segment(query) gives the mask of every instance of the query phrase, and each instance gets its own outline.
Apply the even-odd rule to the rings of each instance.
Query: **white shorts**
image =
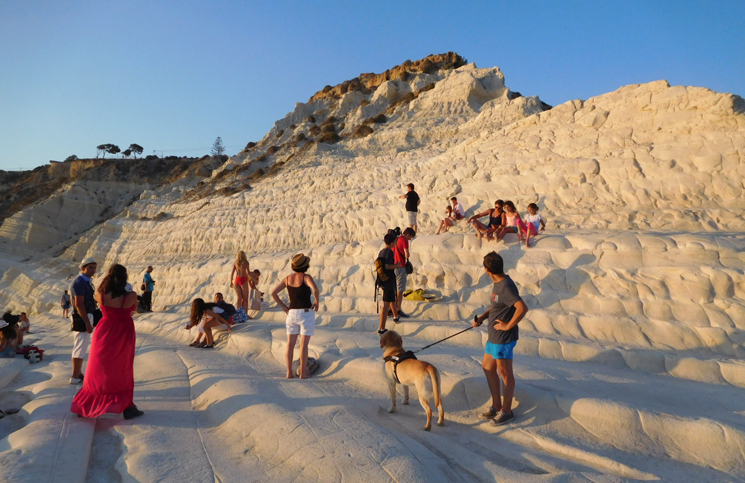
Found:
[[[74,343],[73,347],[72,356],[73,359],[84,359],[90,342],[90,338],[91,334],[84,332],[73,332]]]
[[[205,319],[203,318],[197,326],[197,329],[199,333],[204,334],[205,331],[204,328]],[[228,326],[225,324],[220,324],[212,327],[212,330],[227,330]]]
[[[287,315],[286,321],[287,335],[294,335],[298,334],[306,336],[314,336],[315,318],[315,312],[312,308],[310,309],[290,309]]]

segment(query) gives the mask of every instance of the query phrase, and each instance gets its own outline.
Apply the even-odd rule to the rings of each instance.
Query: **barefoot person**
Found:
[[[474,215],[468,219],[467,223],[472,224],[476,232],[476,236],[480,238],[486,236],[488,240],[492,239],[495,233],[501,226],[503,219],[503,210],[504,202],[501,200],[497,200],[493,209],[489,209],[480,213]],[[486,225],[478,219],[488,215],[489,217],[488,223]]]
[[[457,221],[455,216],[453,212],[452,206],[448,205],[446,208],[445,218],[442,220],[436,233],[437,236],[441,233],[447,233],[450,228],[455,225]]]
[[[513,419],[512,405],[515,383],[513,371],[513,350],[519,337],[518,324],[529,310],[520,297],[516,286],[509,276],[504,274],[502,257],[495,252],[490,252],[484,257],[483,264],[486,273],[493,283],[490,308],[483,314],[474,318],[473,327],[478,327],[488,318],[488,338],[482,363],[482,368],[486,376],[492,399],[492,405],[480,416],[485,419],[492,419],[495,425],[502,425]],[[504,399],[500,398],[500,376],[504,386]]]
[[[136,335],[132,314],[137,304],[137,293],[126,290],[128,274],[125,267],[114,263],[97,289],[95,297],[104,313],[93,334],[87,373],[83,382],[83,388],[74,396],[70,411],[83,417],[95,418],[105,413],[122,413],[125,419],[130,419],[144,415],[133,403],[134,381],[134,363]]]
[[[502,217],[502,226],[496,230],[496,239],[498,243],[507,233],[518,233],[518,226],[522,221],[513,202],[509,200],[504,202],[504,213]]]
[[[528,210],[529,214],[525,217],[525,223],[521,219],[518,223],[519,234],[522,242],[523,237],[525,238],[526,248],[530,248],[530,238],[545,230],[546,221],[538,212],[538,206],[534,203],[530,203],[528,206]]]
[[[253,285],[253,281],[249,275],[249,263],[244,251],[239,251],[233,266],[230,277],[231,281],[230,286],[235,289],[237,296],[237,303],[238,307],[242,307],[244,311],[248,311],[249,280]]]
[[[300,366],[300,378],[304,379],[310,376],[307,372],[308,348],[310,337],[314,335],[315,315],[319,308],[319,291],[312,277],[306,273],[309,267],[310,258],[301,253],[293,256],[291,266],[294,273],[286,277],[273,289],[271,296],[277,304],[287,315],[286,321],[287,337],[286,360],[287,369],[286,378],[293,378],[292,367],[294,355],[294,348],[299,334],[301,343]],[[279,293],[286,288],[291,303],[288,307],[279,297]],[[315,303],[311,301],[311,291],[315,299]]]

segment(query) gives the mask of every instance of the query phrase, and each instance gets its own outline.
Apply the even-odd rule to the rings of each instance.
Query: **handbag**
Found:
[[[140,290],[143,292],[145,292],[147,288],[145,283],[143,282],[141,285]]]
[[[412,274],[414,270],[413,267],[412,263],[409,261],[407,261],[404,268],[407,275],[408,275]]]
[[[80,332],[86,332],[87,328],[85,322],[79,314],[73,312],[71,323],[71,331]]]
[[[93,318],[94,318],[92,326],[95,328],[103,316],[102,312],[100,308],[96,308],[93,312]]]

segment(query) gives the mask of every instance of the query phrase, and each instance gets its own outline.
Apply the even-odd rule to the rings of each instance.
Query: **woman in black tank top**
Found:
[[[294,354],[294,348],[299,334],[301,342],[300,369],[300,379],[309,377],[307,370],[308,348],[310,337],[314,334],[315,320],[315,314],[319,307],[319,291],[312,277],[306,273],[309,267],[310,258],[301,253],[292,258],[292,268],[294,273],[288,276],[275,287],[271,294],[272,298],[287,315],[286,324],[288,337],[286,350],[287,378],[293,378],[292,365]],[[279,297],[279,293],[286,288],[291,302],[288,307]],[[314,303],[311,299],[311,291],[315,299]]]

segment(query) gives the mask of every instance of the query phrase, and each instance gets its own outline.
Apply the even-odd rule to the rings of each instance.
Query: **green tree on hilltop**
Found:
[[[212,154],[216,156],[223,155],[225,152],[225,148],[222,141],[221,137],[218,136],[213,144],[212,150]]]

